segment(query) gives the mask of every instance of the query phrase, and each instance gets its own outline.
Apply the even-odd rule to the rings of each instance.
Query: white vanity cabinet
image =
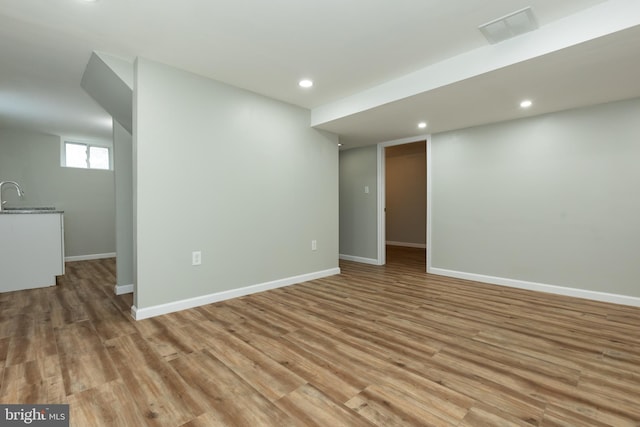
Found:
[[[56,276],[64,274],[64,227],[62,211],[26,211],[4,212],[0,213],[0,292],[4,292],[52,286],[56,284]]]

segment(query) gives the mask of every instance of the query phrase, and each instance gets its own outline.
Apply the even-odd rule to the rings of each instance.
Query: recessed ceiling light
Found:
[[[303,88],[309,88],[313,86],[313,81],[309,79],[304,79],[299,81],[299,86]]]
[[[423,129],[427,127],[427,123],[425,122],[421,122],[418,124],[418,128]]]
[[[532,106],[532,101],[530,100],[524,100],[520,103],[520,107],[523,108],[528,108]]]

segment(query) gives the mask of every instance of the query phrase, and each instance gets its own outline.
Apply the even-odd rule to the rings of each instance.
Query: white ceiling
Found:
[[[192,0],[170,1],[144,0],[99,0],[93,4],[77,0],[0,0],[0,127],[28,128],[50,133],[89,138],[110,138],[110,117],[80,89],[81,76],[93,50],[131,59],[142,56],[313,110],[313,125],[341,134],[341,141],[350,147],[418,135],[417,121],[426,120],[429,133],[620,99],[640,97],[640,11],[637,0],[331,0]],[[532,7],[541,29],[490,47],[477,28],[481,24],[527,6]],[[517,109],[517,102],[526,95],[536,102],[526,113]],[[308,91],[297,87],[297,81],[305,76],[313,79],[316,85]],[[407,89],[412,76],[421,80]]]

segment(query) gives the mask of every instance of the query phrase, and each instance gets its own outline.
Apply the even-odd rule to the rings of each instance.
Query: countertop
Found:
[[[0,215],[3,214],[41,214],[64,213],[64,210],[58,210],[53,207],[5,207],[0,211]]]

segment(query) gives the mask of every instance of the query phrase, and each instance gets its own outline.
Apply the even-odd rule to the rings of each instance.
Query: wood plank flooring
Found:
[[[57,287],[0,294],[0,403],[70,403],[71,426],[457,426],[640,426],[640,309],[506,288],[424,274],[424,250],[389,248],[387,266],[379,267],[341,261],[341,275],[136,322],[129,316],[132,295],[114,296],[115,264],[113,259],[69,263]]]

